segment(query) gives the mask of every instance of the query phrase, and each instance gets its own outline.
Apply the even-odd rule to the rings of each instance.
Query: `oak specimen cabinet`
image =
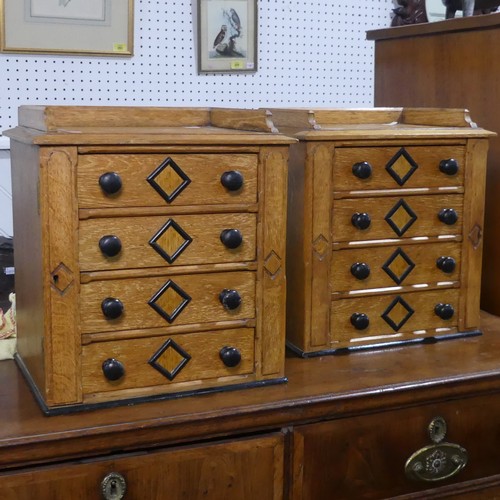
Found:
[[[126,487],[125,499],[206,498],[215,500],[314,499],[450,498],[461,499],[496,498],[500,493],[500,318],[483,313],[481,327],[484,335],[425,345],[416,345],[337,356],[302,359],[294,356],[286,359],[287,384],[263,387],[63,415],[44,417],[14,361],[0,362],[0,498],[9,500],[81,498],[98,499],[107,485],[108,499]],[[419,450],[432,448],[432,454],[420,465],[435,479],[429,482],[406,476],[405,463]],[[463,450],[465,466],[450,478],[439,480],[459,458],[456,450]]]

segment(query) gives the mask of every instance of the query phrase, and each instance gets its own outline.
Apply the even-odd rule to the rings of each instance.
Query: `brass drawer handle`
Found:
[[[455,475],[466,466],[468,458],[466,449],[457,444],[445,442],[442,442],[445,436],[446,430],[446,423],[442,417],[436,417],[431,422],[429,426],[429,432],[431,439],[434,443],[418,450],[410,456],[405,465],[405,472],[407,477],[414,480],[426,482],[431,482],[440,481],[451,477]]]
[[[120,474],[116,472],[111,472],[105,476],[101,482],[101,489],[102,495],[105,500],[120,500],[124,497],[127,488],[125,478]]]

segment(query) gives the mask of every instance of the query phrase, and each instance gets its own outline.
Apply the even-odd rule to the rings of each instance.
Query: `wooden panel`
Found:
[[[255,203],[257,194],[257,155],[231,154],[117,154],[113,155],[80,155],[78,161],[78,196],[80,208],[129,207],[157,207],[231,203]],[[165,161],[170,158],[189,179],[190,183],[169,203],[151,186],[147,179]],[[114,195],[106,195],[99,186],[99,177],[106,172],[116,172],[122,180],[122,189]],[[169,167],[157,179],[169,196],[185,181]],[[229,191],[221,183],[221,176],[225,171],[237,170],[243,175],[244,181],[243,187],[236,191]]]
[[[462,228],[463,206],[463,197],[459,195],[450,195],[428,196],[412,196],[356,199],[334,200],[333,207],[334,212],[333,225],[334,241],[354,241],[393,238],[398,238],[398,234],[385,219],[402,199],[415,214],[416,219],[401,236],[407,238],[421,236],[454,235],[461,234]],[[400,231],[408,224],[412,218],[404,208],[398,208],[391,217]],[[356,213],[367,213],[371,219],[371,224],[367,229],[361,230],[354,227],[351,221],[352,217]],[[452,225],[447,225],[438,220],[438,214],[442,209],[453,208],[458,216],[458,221]]]
[[[32,471],[15,473],[9,476],[0,476],[0,496],[5,500],[30,500],[35,497],[40,500],[87,499],[100,497],[101,480],[111,472],[117,472],[125,478],[127,489],[126,498],[135,499],[146,498],[151,499],[155,498],[225,500],[242,499],[279,500],[283,498],[283,473],[284,451],[283,436],[277,433],[260,437],[213,444],[181,447],[152,453],[118,456],[107,459],[53,466]]]
[[[178,275],[171,278],[167,275],[158,277],[136,279],[104,280],[81,285],[81,307],[80,322],[83,333],[106,331],[114,331],[143,328],[164,327],[169,325],[168,321],[158,314],[148,303],[167,283],[172,282],[156,303],[171,316],[184,301],[181,295],[175,291],[175,285],[192,299],[187,305],[172,321],[171,325],[181,325],[255,318],[255,272],[232,272],[225,273]],[[106,320],[101,309],[101,302],[108,297],[119,299],[123,303],[124,313],[118,319]],[[228,310],[223,307],[218,297],[224,289],[237,290],[241,297],[241,304],[237,309]]]
[[[383,287],[406,286],[422,283],[451,282],[458,282],[460,278],[461,256],[461,243],[432,243],[424,245],[407,245],[370,248],[348,249],[333,252],[331,272],[332,290],[336,292],[347,292],[351,290],[364,290]],[[453,258],[457,264],[452,273],[446,273],[439,269],[436,264],[438,259],[443,256]],[[358,279],[351,273],[351,267],[357,263],[366,264],[369,268],[369,276],[363,279]]]
[[[406,493],[428,490],[435,486],[456,484],[459,491],[461,482],[488,476],[497,473],[500,451],[498,446],[500,409],[500,403],[484,397],[421,406],[417,408],[405,409],[298,427],[294,430],[303,439],[302,453],[294,455],[303,467],[302,486],[301,491],[303,500],[329,498],[329,493],[335,491],[335,499],[370,498],[374,499],[387,498]],[[448,431],[445,440],[463,446],[468,452],[468,464],[452,479],[431,483],[419,483],[406,477],[404,467],[407,459],[417,450],[432,443],[428,435],[428,425],[435,416],[442,416],[447,422]],[[423,494],[417,498],[433,498]],[[488,407],[488,416],[483,412]]]
[[[254,330],[245,328],[237,329],[158,337],[151,339],[134,339],[93,343],[82,348],[82,382],[84,394],[135,388],[146,388],[152,386],[176,384],[186,382],[254,373]],[[178,372],[171,381],[159,371],[149,364],[152,357],[163,348],[170,339],[191,358]],[[163,355],[158,358],[158,364],[173,374],[186,357],[171,347],[167,347]],[[122,363],[125,369],[125,375],[117,381],[110,381],[105,378],[102,368],[103,361],[113,357]],[[220,357],[220,350],[226,346],[235,347],[241,352],[241,361],[236,367],[230,368],[224,365]],[[176,388],[182,390],[200,388],[200,383],[196,381],[195,385]]]
[[[219,263],[252,261],[256,259],[256,214],[218,214],[202,215],[189,215],[103,218],[80,221],[79,239],[80,243],[80,264],[82,271],[88,271],[139,268]],[[100,238],[107,235],[117,236],[121,241],[122,249],[118,255],[111,257],[104,256],[99,247]],[[221,241],[221,233],[227,229],[236,229],[240,231],[243,240],[240,246],[234,249],[227,248]],[[169,257],[175,259],[170,263],[151,246],[152,239]],[[190,238],[190,243],[184,247]],[[179,248],[185,248],[179,253]]]
[[[459,145],[427,146],[409,146],[400,147],[373,147],[337,148],[335,154],[335,160],[333,172],[335,191],[346,191],[380,189],[415,188],[425,188],[447,186],[462,186],[464,177],[465,157],[464,147]],[[360,179],[353,174],[352,169],[353,165],[360,162],[368,162],[372,168],[372,175],[366,179]],[[439,168],[440,160],[455,159],[460,167],[456,175],[447,175],[441,172]],[[392,168],[400,179],[399,183],[390,175],[386,168],[392,162]],[[414,165],[403,155],[396,156],[403,150],[408,154]],[[400,184],[408,174],[410,175],[404,183]],[[415,167],[417,168],[410,174]]]
[[[358,345],[419,338],[435,334],[434,329],[439,328],[451,328],[454,334],[458,321],[459,291],[455,289],[445,289],[432,291],[417,292],[347,299],[332,302],[331,335],[332,347],[354,347]],[[436,305],[441,303],[451,304],[456,312],[451,319],[445,320],[438,317],[434,311]],[[369,321],[369,326],[362,330],[356,330],[351,323],[351,316],[357,313],[367,314]],[[392,320],[395,326],[403,325],[396,329],[383,319],[384,312]],[[399,298],[405,303],[396,303],[392,309],[391,305]],[[439,335],[445,335],[447,331],[441,331]],[[412,334],[417,330],[420,334]],[[407,333],[411,335],[402,335]]]

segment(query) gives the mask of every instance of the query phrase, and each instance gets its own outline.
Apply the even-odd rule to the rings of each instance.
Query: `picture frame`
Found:
[[[83,54],[122,56],[133,55],[133,16],[134,0],[0,0],[0,51],[10,53]]]
[[[234,73],[247,72],[257,72],[257,0],[198,0],[198,73],[230,72]]]

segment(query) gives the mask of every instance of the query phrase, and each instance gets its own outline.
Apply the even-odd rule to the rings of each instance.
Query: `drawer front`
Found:
[[[104,155],[80,155],[78,161],[77,183],[79,204],[79,208],[132,207],[152,207],[255,203],[257,199],[257,173],[258,157],[254,154],[121,154]],[[238,189],[224,187],[221,181],[224,173],[235,171],[241,174],[242,186]],[[101,184],[106,185],[107,178],[100,180],[102,175],[107,173],[115,174],[110,184],[122,187],[116,192],[107,193]]]
[[[465,150],[463,146],[453,146],[372,147],[340,148],[335,149],[333,173],[334,191],[346,191],[409,188],[456,187],[462,186],[464,182]],[[455,163],[448,161],[453,159]]]
[[[333,235],[334,241],[356,241],[380,239],[407,238],[421,236],[456,235],[462,234],[462,219],[463,195],[429,195],[427,196],[414,196],[356,199],[335,200],[333,208]],[[440,217],[448,222],[443,222]]]
[[[215,273],[152,277],[146,278],[109,280],[97,281],[81,285],[81,328],[84,333],[152,328],[173,325],[184,325],[250,319],[255,317],[255,272],[239,272]],[[237,305],[238,296],[241,303],[233,309],[225,308],[220,299],[224,298],[231,307]],[[237,292],[237,296],[231,294],[231,300],[227,301],[227,290]],[[106,318],[104,310],[111,311]],[[109,316],[119,314],[114,319]],[[114,299],[113,303],[106,299]]]
[[[80,267],[82,271],[158,267],[173,265],[208,264],[253,261],[256,257],[256,214],[203,214],[201,215],[182,215],[137,217],[99,218],[80,221],[79,241]],[[121,248],[115,256],[116,237]]]
[[[125,389],[150,387],[175,383],[194,381],[249,374],[254,373],[254,330],[249,328],[174,335],[150,338],[132,339],[92,343],[82,347],[82,377],[83,393],[88,394]],[[107,380],[103,363],[109,359],[116,359],[124,369],[124,375],[116,380]],[[221,357],[221,350],[227,346],[237,349],[241,357],[240,363],[233,367],[226,366]],[[186,386],[185,391],[198,387]]]
[[[500,400],[498,394],[487,396],[383,412],[379,414],[361,416],[296,427],[294,431],[294,467],[297,471],[295,489],[302,494],[296,496],[305,500],[332,497],[328,494],[334,490],[336,499],[383,499],[453,484],[460,490],[462,483],[498,474],[500,459],[499,434]],[[408,478],[405,473],[405,463],[417,450],[433,444],[429,435],[429,425],[437,415],[445,419],[447,430],[443,442],[455,444],[465,449],[469,458],[465,467],[449,479],[440,480],[440,468],[447,465],[439,461],[439,451],[435,456],[436,460],[429,459],[422,466],[433,473],[435,481],[425,482]],[[497,498],[482,496],[476,490],[476,496],[466,498]],[[449,463],[453,457],[446,455],[445,460]],[[429,498],[423,494],[411,498]],[[473,489],[478,483],[468,485]]]
[[[398,336],[402,340],[408,338],[408,334],[416,338],[435,333],[433,329],[440,328],[444,329],[457,327],[458,317],[458,307],[459,289],[443,289],[430,291],[352,298],[333,301],[331,308],[331,322],[332,342],[352,347],[364,344],[398,340]],[[448,320],[438,317],[438,313],[446,316],[452,314]],[[452,310],[448,307],[435,309],[441,304],[452,306]],[[439,334],[445,334],[444,330]]]
[[[416,245],[408,245],[340,250],[332,253],[331,284],[333,292],[347,292],[351,290],[361,290],[439,282],[457,282],[460,277],[460,265],[461,243],[436,243]]]
[[[118,473],[125,482],[126,490],[125,499],[192,499],[223,500],[244,499],[279,500],[283,498],[284,436],[278,432],[246,439],[238,439],[202,445],[192,445],[145,453],[115,455],[104,459],[94,459],[0,475],[0,497],[4,500],[32,500],[95,499],[102,498],[103,480],[112,473]]]

